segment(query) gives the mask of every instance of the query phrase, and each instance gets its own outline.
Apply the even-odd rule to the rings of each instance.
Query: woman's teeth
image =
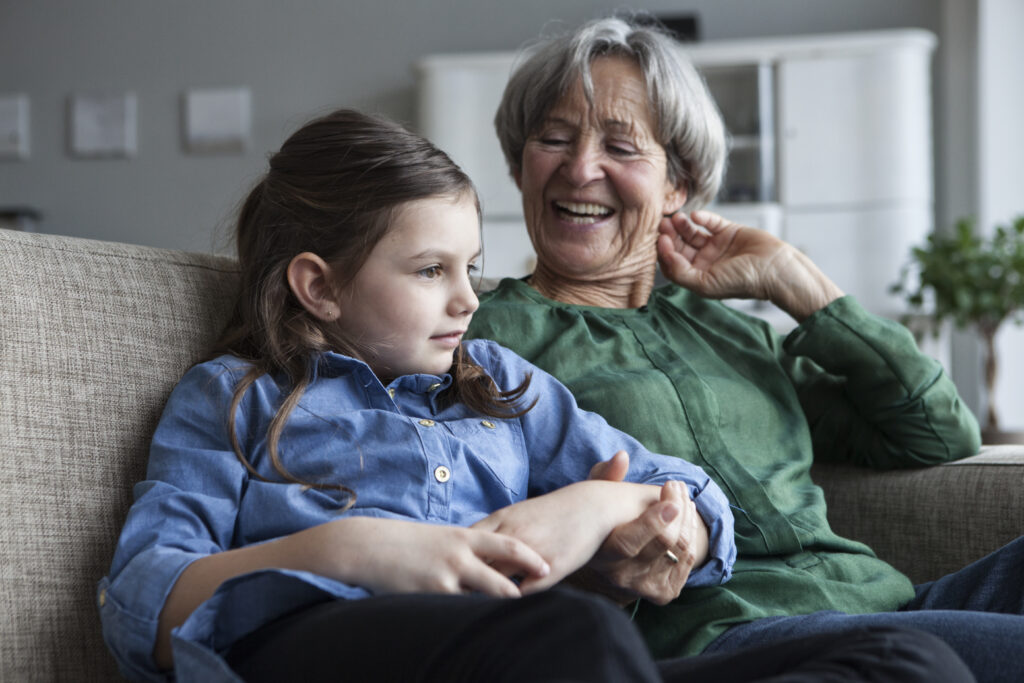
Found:
[[[593,223],[612,214],[612,210],[602,205],[591,203],[559,202],[555,202],[555,207],[563,218],[573,223],[580,224],[588,224]]]

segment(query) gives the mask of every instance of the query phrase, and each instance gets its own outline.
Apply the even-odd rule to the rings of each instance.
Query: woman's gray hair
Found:
[[[512,73],[495,117],[495,127],[510,170],[515,175],[520,169],[526,139],[539,128],[552,108],[581,79],[586,100],[593,102],[593,85],[590,66],[595,58],[603,56],[623,56],[635,60],[644,75],[652,114],[656,122],[656,136],[666,151],[669,180],[677,187],[684,187],[687,192],[686,210],[698,209],[710,202],[718,192],[725,165],[726,141],[722,119],[702,78],[676,41],[660,28],[616,17],[590,21],[571,33],[541,39]]]

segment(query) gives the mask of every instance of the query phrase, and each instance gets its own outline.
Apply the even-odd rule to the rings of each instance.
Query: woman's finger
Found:
[[[659,540],[664,544],[666,550],[670,549],[676,545],[688,512],[689,497],[682,483],[675,481],[668,481],[661,487],[660,501],[663,503],[676,505],[681,512],[672,520],[672,523],[665,527],[659,536]]]

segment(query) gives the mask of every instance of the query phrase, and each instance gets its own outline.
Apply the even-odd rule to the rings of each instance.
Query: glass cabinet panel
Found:
[[[777,202],[773,81],[774,69],[770,64],[747,64],[749,65],[703,67],[701,71],[722,114],[730,139],[728,162],[725,179],[717,201],[724,203]]]

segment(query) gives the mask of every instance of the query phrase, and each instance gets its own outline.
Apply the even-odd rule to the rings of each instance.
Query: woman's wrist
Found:
[[[791,245],[786,245],[785,256],[776,261],[775,274],[767,288],[767,298],[800,324],[814,313],[844,295],[843,291],[816,266],[808,256]]]

